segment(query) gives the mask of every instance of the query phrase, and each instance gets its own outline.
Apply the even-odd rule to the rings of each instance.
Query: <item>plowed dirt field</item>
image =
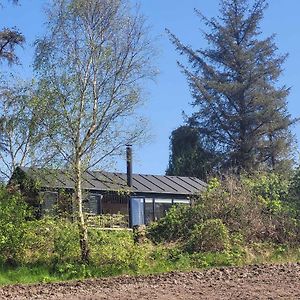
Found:
[[[300,300],[300,263],[294,264],[253,266],[238,268],[223,268],[201,271],[185,273],[172,273],[161,275],[131,277],[127,276],[113,278],[68,282],[51,284],[23,285],[6,286],[0,288],[0,299],[8,299],[21,300],[25,299],[90,300],[103,299],[142,300],[146,299],[167,300],[173,299],[192,300],[207,299],[211,300],[218,299],[285,299],[290,300],[295,299]]]

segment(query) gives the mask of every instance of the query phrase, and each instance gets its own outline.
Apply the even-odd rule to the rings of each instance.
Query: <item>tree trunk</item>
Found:
[[[82,178],[81,163],[80,159],[76,159],[75,172],[75,202],[77,206],[77,220],[79,232],[80,245],[81,251],[81,258],[82,262],[87,263],[89,262],[90,250],[89,251],[88,237],[87,226],[84,219],[82,200]]]

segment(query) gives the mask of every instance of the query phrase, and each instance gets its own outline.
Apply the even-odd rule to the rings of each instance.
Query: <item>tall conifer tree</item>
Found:
[[[257,169],[262,167],[270,169],[280,168],[290,162],[293,138],[289,127],[295,122],[287,111],[287,97],[290,90],[285,86],[280,86],[278,82],[286,55],[278,55],[273,36],[266,38],[261,38],[260,23],[267,5],[266,0],[222,0],[220,6],[220,17],[208,19],[196,10],[197,14],[208,27],[208,31],[203,34],[208,43],[208,48],[195,50],[191,47],[184,44],[173,34],[169,32],[170,38],[180,54],[188,58],[188,66],[179,64],[189,83],[196,110],[188,121],[198,128],[201,136],[215,145],[217,151],[222,157],[224,169],[233,168],[238,171],[244,170],[248,171]]]
[[[15,53],[15,47],[17,46],[21,46],[25,41],[24,35],[14,28],[3,28],[0,32],[0,63],[4,60],[11,64],[13,63],[17,63],[18,59]],[[14,4],[18,4],[18,0],[11,0]],[[2,1],[0,1],[0,8],[2,4]]]

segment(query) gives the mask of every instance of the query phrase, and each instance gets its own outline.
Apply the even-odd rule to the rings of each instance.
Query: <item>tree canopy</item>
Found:
[[[169,32],[170,39],[180,54],[188,58],[188,64],[179,63],[180,68],[187,78],[193,99],[194,112],[187,122],[198,128],[200,137],[215,145],[215,154],[222,156],[224,169],[232,168],[238,171],[244,170],[249,171],[261,168],[272,169],[286,168],[291,162],[293,138],[289,127],[295,122],[287,111],[287,97],[289,93],[289,87],[281,86],[278,81],[282,72],[282,66],[287,56],[278,54],[273,35],[264,39],[261,35],[260,24],[267,5],[266,0],[222,0],[220,7],[220,17],[209,19],[196,10],[196,14],[204,22],[208,29],[203,33],[208,45],[205,49],[195,49],[182,43],[173,33]]]
[[[135,112],[137,107],[142,101],[142,81],[153,76],[151,64],[152,48],[142,16],[132,8],[126,0],[61,0],[53,1],[48,16],[48,29],[46,35],[37,41],[35,65],[40,87],[39,92],[40,98],[45,99],[49,112],[48,117],[45,121],[45,131],[48,132],[49,150],[53,148],[68,170],[67,174],[74,183],[74,204],[77,208],[78,223],[83,261],[87,261],[89,257],[87,230],[83,213],[82,203],[83,199],[82,178],[85,171],[91,168],[101,167],[107,158],[116,155],[124,148],[127,143],[137,142],[144,132],[144,126],[140,122]]]
[[[172,132],[170,139],[170,153],[169,164],[166,173],[167,175],[180,176],[188,176],[197,177],[204,180],[207,180],[208,176],[212,174],[213,170],[217,168],[218,162],[218,158],[213,154],[213,150],[208,150],[208,147],[204,145],[204,141],[201,141],[201,139],[198,128],[190,126],[185,125],[179,127]]]
[[[6,61],[10,64],[18,62],[18,58],[15,53],[15,50],[16,46],[20,46],[25,42],[25,38],[24,37],[20,31],[14,28],[8,28],[4,27],[0,32],[0,62],[5,61]],[[18,3],[18,0],[11,0],[14,4]],[[0,4],[1,6],[1,1]]]

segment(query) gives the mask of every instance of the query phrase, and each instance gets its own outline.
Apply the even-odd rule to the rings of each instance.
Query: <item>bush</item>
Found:
[[[299,243],[299,220],[292,205],[291,207],[289,196],[290,184],[288,180],[282,179],[279,175],[270,173],[271,174],[258,174],[250,176],[228,176],[221,179],[213,178],[208,184],[207,190],[199,196],[195,196],[193,207],[173,207],[166,216],[151,226],[148,230],[148,235],[151,240],[158,242],[182,241],[185,243],[191,238],[192,230],[197,225],[200,229],[208,220],[217,219],[221,220],[228,230],[230,236],[240,235],[245,243],[268,241],[278,243],[284,243],[295,244]]]
[[[282,177],[275,173],[263,174],[258,173],[254,176],[250,177],[243,176],[241,180],[243,184],[248,186],[250,190],[254,197],[258,199],[263,205],[266,212],[272,213],[281,211],[284,207],[284,206],[288,204],[289,192],[290,180]]]
[[[90,229],[91,262],[92,264],[100,268],[104,274],[109,275],[116,274],[120,274],[125,271],[137,272],[138,270],[147,267],[147,258],[149,254],[148,244],[140,245],[134,244],[133,233],[126,230],[118,231],[105,231],[97,229]]]
[[[281,175],[274,173],[268,174],[258,174],[249,178],[243,177],[243,184],[248,185],[253,197],[259,201],[261,205],[261,209],[262,219],[265,227],[264,238],[266,240],[277,243],[286,243],[293,244],[298,243],[300,238],[299,231],[300,227],[299,220],[293,201],[292,187],[294,184],[294,179],[284,178]]]
[[[4,186],[0,186],[0,262],[6,264],[15,265],[19,259],[23,256],[23,251],[26,220],[30,214],[29,210],[27,206],[23,200],[20,194],[16,193],[12,193],[8,191]]]
[[[229,233],[227,228],[224,224],[221,219],[210,219],[201,224],[195,225],[191,233],[191,235],[187,243],[187,249],[191,252],[221,252],[229,249],[230,243]]]
[[[167,242],[175,241],[183,239],[191,229],[194,221],[190,219],[192,212],[189,206],[185,205],[173,205],[167,213],[166,216],[160,219],[159,222],[155,222],[151,224],[147,227],[147,237],[156,243]]]
[[[24,255],[22,258],[21,263],[28,264],[28,263],[39,264],[48,264],[46,265],[72,262],[80,260],[80,252],[78,232],[77,225],[65,219],[55,219],[47,217],[40,220],[27,222],[26,227],[26,233],[24,236]]]
[[[291,183],[289,189],[289,201],[293,206],[295,210],[298,221],[300,218],[300,167],[298,167],[291,181]]]

